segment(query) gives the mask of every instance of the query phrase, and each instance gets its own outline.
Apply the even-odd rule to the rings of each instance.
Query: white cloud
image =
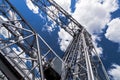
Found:
[[[39,8],[33,4],[31,0],[26,0],[26,5],[27,5],[29,9],[33,11],[33,13],[38,14],[39,12]]]
[[[87,0],[79,0],[76,5],[76,9],[74,13],[70,13],[78,22],[84,26],[85,26],[86,29],[92,34],[97,33],[101,33],[102,31],[102,29],[104,29],[106,24],[109,23],[109,22],[111,18],[111,14],[109,13],[113,12],[118,9],[118,5],[117,0],[91,0],[93,1]],[[102,48],[97,46],[97,42],[94,40],[98,38],[97,36],[93,35],[94,37],[93,36],[94,41],[93,39],[93,45],[94,43],[96,50],[99,52],[97,53],[102,53]],[[64,0],[54,0],[60,5],[64,8],[67,4],[68,6],[71,4],[67,3],[71,0],[67,0],[67,2],[63,4],[62,1]],[[61,35],[61,39],[63,39],[63,42],[65,40],[64,39],[66,37],[62,36]],[[62,40],[61,42],[60,45],[66,44],[64,42],[62,43]],[[65,8],[69,13],[70,10]],[[61,30],[59,33],[59,35],[61,31],[63,33]],[[64,33],[64,35],[68,35],[66,34]],[[102,2],[104,3],[101,3]]]
[[[107,38],[112,41],[118,43],[120,43],[120,19],[119,18],[115,18],[117,19],[114,19],[108,23],[108,28],[105,35],[106,37]]]
[[[70,13],[68,14],[72,14],[72,15],[81,25],[85,26],[85,27],[91,34],[98,33],[96,34],[102,33],[102,29],[104,29],[106,24],[108,24],[111,19],[111,14],[109,13],[113,12],[119,8],[118,3],[118,1],[116,0],[91,0],[93,1],[87,0],[78,0],[76,4],[76,9],[74,13],[69,12],[72,10],[70,10],[71,0],[55,0],[55,2],[56,2],[64,9],[68,12]],[[67,33],[60,29],[60,32],[58,33],[60,41],[60,43],[59,41],[62,50],[65,50],[67,46],[69,43],[67,42],[70,42],[65,39],[67,38],[62,35],[61,37],[61,34],[68,35]],[[46,25],[47,26],[46,29],[50,32],[54,30],[52,29],[56,28],[52,26],[52,27],[49,26],[48,28],[48,25]],[[100,52],[103,50],[99,47],[98,50]],[[30,8],[31,10],[34,9],[37,9],[35,8]],[[96,46],[98,45],[96,44],[98,43],[94,42]],[[25,1],[28,3],[27,1],[30,1],[28,0]],[[32,6],[27,5],[30,7],[31,7]],[[67,39],[69,40],[69,36]]]
[[[101,48],[103,47],[98,46],[97,42],[96,41],[96,40],[100,41],[101,39],[96,35],[92,35],[93,44],[98,54],[102,54],[103,49]]]
[[[71,11],[70,8],[71,0],[53,0],[58,4],[65,10],[69,12]]]
[[[87,0],[79,0],[76,5],[76,9],[74,13],[70,13],[78,22],[84,26],[85,26],[85,27],[91,34],[98,33],[96,34],[101,33],[102,33],[102,29],[104,29],[106,24],[108,24],[111,18],[111,14],[109,13],[113,12],[118,9],[118,1],[116,0],[91,0],[93,1]],[[97,46],[97,42],[94,40],[98,39],[98,37],[94,35],[93,36],[93,43],[95,46],[95,47],[99,54],[103,53],[102,52],[102,48]],[[64,8],[67,5],[69,5],[67,2],[65,6],[64,6],[62,2],[61,1],[63,0],[60,0],[58,3]],[[63,37],[62,39],[64,39],[64,37],[65,36],[60,36]],[[62,41],[60,44],[62,45]],[[67,11],[69,12],[68,8]],[[57,3],[57,0],[56,1]]]
[[[105,35],[107,39],[108,39],[114,42],[119,44],[119,49],[118,50],[120,53],[120,18],[118,18],[111,20],[108,24],[108,28]]]
[[[49,32],[53,32],[57,26],[54,25],[57,24],[53,21],[47,16],[48,18],[48,22],[52,22],[50,23],[52,24],[46,23],[42,29],[42,31],[46,31],[47,30]]]
[[[27,7],[35,14],[37,14],[41,17],[39,18],[45,19],[45,18],[42,11],[40,11],[39,7],[33,4],[31,0],[25,0]]]
[[[60,49],[63,51],[65,51],[67,47],[72,39],[72,36],[65,31],[64,29],[60,28],[60,31],[58,33],[59,39]]]
[[[76,9],[74,13],[72,14],[75,19],[78,19],[76,20],[80,22],[78,23],[80,23],[85,26],[85,27],[91,34],[94,33],[101,33],[103,28],[104,28],[106,24],[110,21],[111,17],[110,13],[116,10],[117,8],[118,10],[118,7],[117,0],[102,0],[104,1],[102,5],[100,1],[101,0],[91,0],[93,1],[87,0],[79,0],[77,4],[76,5]]]
[[[105,9],[106,9],[110,12],[113,12],[119,7],[117,3],[118,3],[118,0],[104,0],[104,5],[103,5]]]
[[[112,66],[113,68],[109,70],[109,75],[112,76],[112,80],[120,80],[120,65],[113,64]]]

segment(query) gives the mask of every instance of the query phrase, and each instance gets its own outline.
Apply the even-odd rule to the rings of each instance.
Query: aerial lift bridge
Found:
[[[64,55],[61,59],[58,55],[45,41],[33,28],[9,1],[10,0],[1,0],[0,3],[0,27],[1,31],[0,36],[0,79],[7,80],[109,80],[109,78],[102,62],[98,54],[97,53],[92,41],[91,35],[87,32],[88,31],[61,7],[54,1],[52,0],[31,0],[34,5],[35,5],[42,11],[54,22],[60,27],[64,29],[67,32],[73,37],[73,40],[72,40],[64,53]]]

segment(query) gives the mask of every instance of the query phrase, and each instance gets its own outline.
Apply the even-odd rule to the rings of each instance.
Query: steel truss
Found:
[[[52,0],[31,0],[35,6],[36,5],[42,11],[48,15],[48,19],[49,18],[57,24],[72,36],[73,38],[72,42],[69,45],[66,51],[65,52],[65,56],[64,54],[63,60],[65,64],[63,64],[62,72],[61,76],[62,80],[109,80],[109,78],[101,60],[95,49],[93,44],[92,41],[91,35],[87,32],[85,28],[82,26],[70,15],[61,7],[54,1]]]
[[[2,30],[0,33],[0,54],[6,59],[8,63],[12,65],[15,70],[17,70],[17,73],[21,75],[22,76],[21,79],[28,80],[45,80],[44,75],[44,69],[47,65],[45,64],[50,64],[50,60],[56,57],[57,58],[61,61],[63,60],[51,49],[51,48],[39,34],[38,35],[29,23],[28,23],[12,5],[9,1],[10,0],[1,0],[0,3],[0,30]],[[6,74],[8,73],[4,71],[2,71]],[[11,79],[10,77],[6,75],[9,78],[7,79]],[[3,67],[2,69],[4,69]]]
[[[50,66],[54,67],[58,66],[53,63],[58,60],[62,63],[62,68],[60,68],[61,72],[59,73],[61,76],[61,80],[109,80],[108,76],[102,62],[97,53],[92,42],[91,35],[86,31],[84,27],[80,25],[77,21],[62,8],[56,3],[52,0],[31,0],[35,5],[39,7],[40,11],[41,10],[48,15],[51,20],[52,20],[70,34],[73,38],[72,42],[69,45],[64,54],[63,59],[60,58],[50,47],[40,35],[36,33],[34,29],[32,27],[20,14],[12,5],[9,1],[10,0],[1,0],[0,3],[0,30],[4,30],[4,32],[0,31],[0,53],[4,58],[12,67],[14,69],[18,72],[17,73],[21,75],[21,79],[30,80],[46,80],[44,79],[51,80],[60,80],[60,77],[59,79],[51,78],[44,74],[50,71],[46,69]],[[5,71],[3,71],[3,68],[0,67],[0,69],[2,69],[2,71],[6,76],[6,77],[10,78],[10,77],[6,75],[8,73]],[[49,69],[56,74],[58,74],[51,68]]]
[[[0,72],[0,80],[8,80],[6,76],[4,74],[4,72],[3,74],[1,70]]]

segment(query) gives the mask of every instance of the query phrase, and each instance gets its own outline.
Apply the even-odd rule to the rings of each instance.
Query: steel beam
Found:
[[[8,79],[9,80],[24,80],[24,79],[21,75],[14,67],[14,66],[11,65],[7,60],[6,58],[5,60],[5,56],[3,56],[0,52],[0,70],[5,74]]]

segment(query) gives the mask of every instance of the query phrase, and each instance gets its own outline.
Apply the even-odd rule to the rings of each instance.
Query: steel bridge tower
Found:
[[[38,33],[36,33],[32,26],[25,20],[23,16],[19,13],[15,7],[13,7],[9,0],[1,0],[0,3],[0,79],[5,77],[6,76],[4,80],[109,80],[109,78],[101,60],[99,56],[96,51],[92,42],[91,36],[82,25],[81,25],[70,15],[62,8],[55,2],[52,0],[31,0],[34,5],[38,6],[40,10],[47,14],[49,18],[71,35],[73,39],[66,50],[64,54],[63,58],[60,58],[45,41]]]
[[[51,48],[39,34],[37,34],[30,24],[24,19],[16,9],[16,8],[12,6],[12,4],[8,1],[10,0],[0,0],[0,73],[1,77],[6,76],[7,79],[10,80],[44,80],[44,74],[43,72],[48,69],[44,69],[47,65],[51,59],[55,57],[62,61],[63,61]],[[52,68],[48,68],[51,69],[52,71]]]

